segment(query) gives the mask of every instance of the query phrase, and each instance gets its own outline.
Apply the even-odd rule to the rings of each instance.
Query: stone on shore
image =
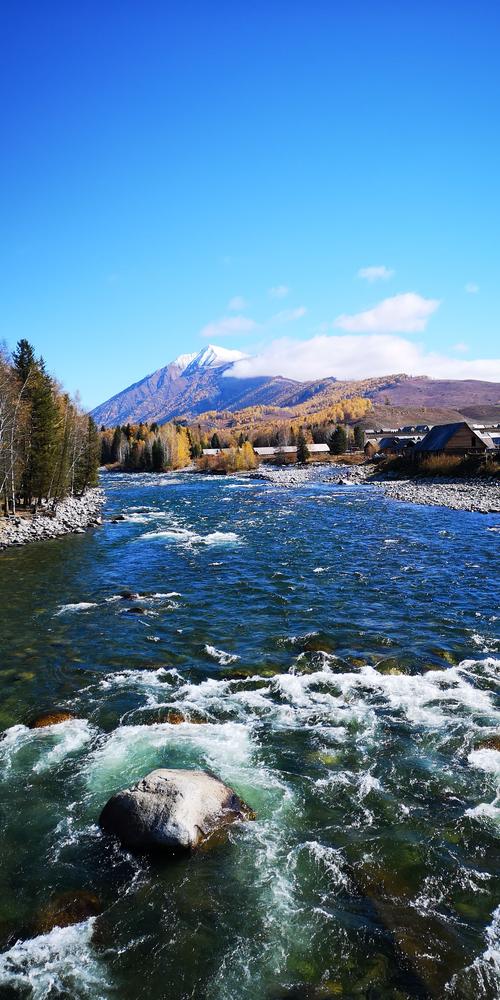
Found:
[[[58,502],[54,506],[42,505],[34,515],[9,517],[0,520],[0,551],[11,546],[23,545],[29,542],[50,539],[69,534],[81,534],[88,528],[102,524],[101,511],[105,498],[103,490],[99,488],[90,488],[81,496],[69,496]]]
[[[99,818],[99,824],[105,832],[115,835],[125,847],[140,849],[162,848],[172,852],[193,850],[212,835],[235,821],[253,819],[254,813],[236,794],[233,790],[207,771],[176,769],[156,769],[133,786],[117,793],[107,802]]]

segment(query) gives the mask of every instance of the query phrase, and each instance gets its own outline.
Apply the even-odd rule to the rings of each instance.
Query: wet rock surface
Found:
[[[76,890],[57,894],[37,913],[34,923],[33,930],[34,935],[47,934],[55,927],[63,928],[82,921],[99,914],[102,909],[101,901],[95,893],[82,890]]]
[[[74,719],[75,715],[69,711],[63,710],[55,710],[53,711],[44,713],[37,716],[29,723],[29,729],[35,729],[44,728]]]
[[[105,500],[104,491],[99,488],[93,488],[86,491],[82,497],[68,497],[56,504],[54,509],[41,508],[34,516],[17,516],[0,520],[0,551],[11,546],[19,546],[29,542],[50,539],[72,533],[82,533],[88,528],[101,524],[101,510]]]
[[[156,769],[135,785],[116,794],[106,804],[99,818],[99,824],[103,830],[116,836],[124,846],[139,849],[163,848],[172,851],[188,851],[196,847],[213,834],[235,821],[253,818],[253,813],[231,788],[207,771],[175,769]]]

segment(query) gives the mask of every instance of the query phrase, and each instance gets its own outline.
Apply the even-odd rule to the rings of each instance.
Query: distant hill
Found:
[[[481,381],[437,380],[400,374],[361,380],[339,381],[332,377],[302,382],[278,376],[261,376],[253,378],[238,378],[231,376],[232,365],[246,355],[237,351],[209,345],[197,354],[182,355],[167,365],[130,386],[96,408],[92,414],[98,425],[111,426],[120,424],[156,421],[162,423],[174,419],[192,420],[209,411],[222,411],[233,413],[254,407],[283,409],[283,416],[312,414],[346,398],[360,396],[371,400],[375,413],[381,412],[389,417],[389,410],[399,414],[404,421],[406,411],[415,415],[408,418],[413,421],[424,410],[449,414],[448,420],[463,414],[473,419],[477,410],[478,419],[487,414],[488,419],[500,419],[500,384]]]

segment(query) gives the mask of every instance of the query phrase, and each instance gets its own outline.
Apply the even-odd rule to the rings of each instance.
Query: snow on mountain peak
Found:
[[[171,363],[180,369],[182,374],[188,366],[193,362],[196,357],[196,353],[187,353],[179,355],[179,356]]]
[[[194,357],[186,368],[185,374],[191,374],[201,369],[211,369],[232,364],[246,357],[244,353],[237,350],[228,349],[210,344],[204,348]]]

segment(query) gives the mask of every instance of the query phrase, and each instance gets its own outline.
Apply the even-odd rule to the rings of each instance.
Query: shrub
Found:
[[[457,475],[463,463],[463,459],[459,456],[447,455],[430,455],[422,460],[418,466],[418,474],[425,476],[443,475],[447,476],[452,475]]]
[[[197,462],[197,467],[200,471],[217,474],[233,473],[239,471],[246,471],[257,468],[259,464],[259,459],[249,442],[245,442],[242,447],[236,447],[220,453],[214,456],[202,456]]]

